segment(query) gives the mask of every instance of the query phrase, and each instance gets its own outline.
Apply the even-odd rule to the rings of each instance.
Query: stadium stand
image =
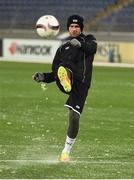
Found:
[[[119,31],[129,32],[132,30],[132,33],[134,28],[134,23],[132,13],[134,9],[134,5],[133,0],[118,0],[118,1],[112,4],[110,4],[105,8],[101,11],[96,14],[96,16],[92,18],[90,22],[88,20],[87,27],[89,27],[91,29],[95,30],[95,27],[97,31],[103,30],[108,31],[112,31],[121,32]],[[131,26],[132,29],[130,29]]]
[[[65,0],[67,1],[55,0],[21,0],[0,0],[0,20],[1,28],[6,29],[4,28],[13,29],[30,29],[34,28],[36,20],[42,15],[47,14],[52,14],[56,16],[59,20],[61,24],[61,28],[63,31],[66,30],[66,18],[70,15],[76,13],[83,15],[87,23],[93,20],[96,15],[100,12],[105,11],[106,8],[110,5],[115,5],[119,2],[127,2],[130,0],[120,1],[122,0],[115,1],[117,0],[102,0],[104,1],[96,0]],[[110,31],[108,30],[117,31],[125,31],[130,32],[134,31],[134,25],[133,16],[134,8],[134,4],[133,0],[132,0],[130,4],[127,6],[116,12],[111,13],[110,16],[105,17],[105,18],[98,21],[95,27],[92,27],[92,30],[98,31],[99,30],[103,30]]]

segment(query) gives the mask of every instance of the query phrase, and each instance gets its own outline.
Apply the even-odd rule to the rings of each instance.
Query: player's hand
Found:
[[[44,74],[39,72],[37,72],[32,76],[33,80],[35,80],[37,82],[43,82],[45,79]]]
[[[77,39],[73,38],[74,39],[70,40],[71,45],[78,47],[81,47],[81,44]]]

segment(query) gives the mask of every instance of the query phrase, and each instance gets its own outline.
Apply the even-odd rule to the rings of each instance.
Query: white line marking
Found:
[[[128,63],[116,63],[102,62],[94,62],[94,64],[93,62],[94,66],[98,66],[111,67],[117,67],[130,68],[134,68],[134,64]]]
[[[37,164],[35,163],[39,164],[37,163],[44,164],[54,164],[59,163],[61,162],[57,159],[58,160],[0,160],[0,163],[4,162],[5,163],[13,163],[28,164]],[[88,160],[90,161],[82,160],[72,160],[68,163],[77,164],[77,163],[80,164],[134,164],[134,162],[130,162],[126,161],[122,162],[124,161],[92,161]]]
[[[0,163],[4,162],[5,163],[17,163],[20,164],[18,163],[23,164],[54,164],[59,163],[59,160],[0,160]]]

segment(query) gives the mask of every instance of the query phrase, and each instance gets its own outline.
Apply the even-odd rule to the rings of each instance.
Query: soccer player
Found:
[[[68,18],[67,23],[67,28],[69,32],[69,37],[65,43],[58,48],[53,61],[52,66],[52,72],[46,73],[36,72],[33,77],[35,81],[40,82],[50,83],[51,82],[56,81],[57,85],[61,91],[69,96],[65,105],[69,110],[69,124],[64,148],[63,148],[60,159],[63,162],[69,162],[69,155],[72,147],[76,139],[79,130],[79,126],[80,116],[81,115],[91,82],[92,72],[92,65],[97,48],[96,40],[94,36],[90,34],[85,36],[82,32],[84,27],[83,21],[83,17],[77,15],[73,15]]]

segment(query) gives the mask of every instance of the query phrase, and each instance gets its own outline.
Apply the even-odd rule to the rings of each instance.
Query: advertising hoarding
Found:
[[[54,40],[44,40],[20,39],[4,39],[3,42],[3,55],[6,60],[12,61],[37,62],[42,62],[51,63],[55,54],[55,53],[57,49],[60,45],[60,41]]]

